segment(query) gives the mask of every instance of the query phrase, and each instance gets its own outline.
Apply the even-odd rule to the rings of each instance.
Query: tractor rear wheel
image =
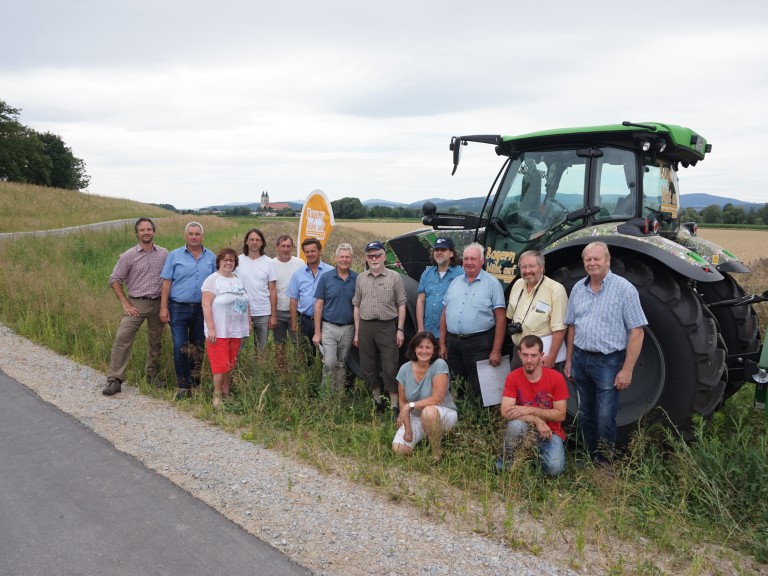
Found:
[[[690,430],[692,415],[699,414],[708,418],[721,404],[725,383],[722,379],[725,367],[725,351],[720,343],[715,319],[703,304],[699,296],[683,281],[658,264],[636,260],[634,256],[611,256],[611,271],[624,277],[637,288],[642,306],[648,322],[641,352],[634,370],[632,385],[621,393],[617,424],[618,430],[617,445],[626,445],[641,419],[669,422],[683,432]],[[552,278],[562,283],[569,294],[574,284],[585,276],[583,265],[578,262],[554,271]],[[571,395],[568,405],[569,416],[575,417],[578,411],[578,401],[575,389],[569,384]]]

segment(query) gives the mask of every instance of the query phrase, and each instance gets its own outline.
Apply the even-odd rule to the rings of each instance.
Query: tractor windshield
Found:
[[[500,188],[495,209],[500,219],[512,233],[530,240],[539,236],[548,230],[569,212],[584,207],[584,191],[586,179],[586,158],[579,157],[575,150],[566,150],[525,152],[512,161]]]

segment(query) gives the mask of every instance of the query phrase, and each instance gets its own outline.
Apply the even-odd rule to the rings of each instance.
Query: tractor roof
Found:
[[[625,122],[621,124],[554,129],[514,136],[503,136],[497,152],[507,155],[520,151],[565,144],[582,145],[609,145],[635,148],[647,142],[658,151],[662,143],[665,145],[659,155],[671,160],[693,165],[698,161],[704,159],[706,153],[711,151],[711,144],[707,144],[706,140],[689,128],[674,125],[651,122],[637,123]]]

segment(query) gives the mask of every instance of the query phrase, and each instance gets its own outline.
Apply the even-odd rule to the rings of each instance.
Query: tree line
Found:
[[[715,203],[699,211],[693,208],[686,208],[680,211],[680,221],[685,222],[691,221],[707,224],[731,224],[768,225],[768,203],[758,207],[750,206],[746,208],[728,203],[721,207]],[[347,197],[331,202],[335,217],[343,219],[384,218],[394,218],[398,219],[413,218],[421,218],[423,215],[420,209],[401,206],[396,207],[382,206],[375,206],[367,207],[357,198]],[[450,208],[447,213],[456,213],[456,208]]]
[[[85,170],[85,162],[74,156],[71,150],[60,136],[49,132],[41,133],[21,124],[18,119],[21,111],[8,105],[5,101],[0,100],[0,181],[8,181],[74,190],[82,190],[88,187],[90,179]]]

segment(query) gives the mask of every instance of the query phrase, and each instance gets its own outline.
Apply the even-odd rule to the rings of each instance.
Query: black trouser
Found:
[[[479,380],[477,372],[477,360],[487,360],[493,348],[495,333],[495,327],[490,330],[469,335],[459,335],[448,333],[446,346],[448,355],[447,361],[452,377],[464,379],[468,384],[468,391],[477,399],[481,399],[481,394]],[[459,388],[456,395],[461,396]]]

